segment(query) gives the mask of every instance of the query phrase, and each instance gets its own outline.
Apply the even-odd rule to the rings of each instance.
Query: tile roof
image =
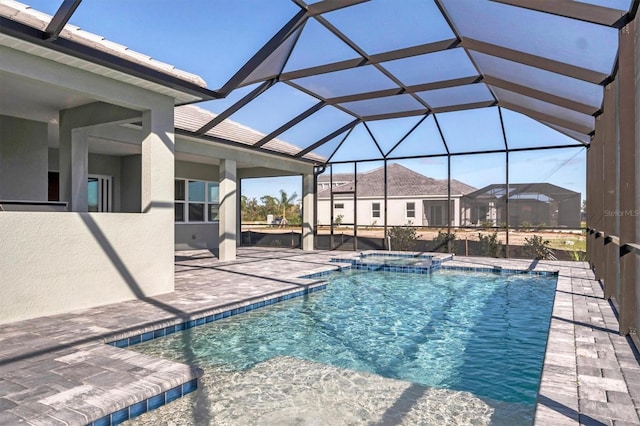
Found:
[[[205,133],[205,135],[218,140],[226,142],[232,142],[241,145],[245,145],[249,148],[254,144],[263,138],[265,134],[228,119],[227,119]],[[217,114],[193,105],[177,106],[174,114],[175,128],[179,130],[184,130],[188,132],[195,132],[217,116]],[[290,155],[294,155],[300,151],[299,147],[279,139],[273,139],[261,147],[258,151],[270,151]],[[325,163],[326,158],[320,156],[312,153],[308,153],[301,158]]]
[[[91,33],[71,24],[67,24],[60,34],[61,38],[67,39],[144,66],[193,84],[205,88],[207,83],[199,76],[179,69],[169,64],[154,59],[141,53],[132,50],[127,47],[108,40],[101,36]],[[51,15],[36,10],[25,4],[11,0],[0,0],[0,15],[42,31],[45,30],[51,19]]]
[[[387,190],[388,197],[441,195],[446,196],[448,192],[447,179],[434,179],[423,175],[397,163],[388,163],[387,170],[388,185]],[[370,171],[358,174],[357,185],[357,197],[384,197],[384,168],[381,167]],[[339,182],[349,181],[347,183],[334,187],[334,191],[350,191],[354,190],[353,174],[342,173],[334,175],[333,180]],[[451,179],[451,195],[463,195],[474,191],[477,189],[455,179]],[[330,188],[318,191],[318,198],[328,198],[330,194]],[[318,182],[329,182],[329,175],[325,174],[318,177]]]

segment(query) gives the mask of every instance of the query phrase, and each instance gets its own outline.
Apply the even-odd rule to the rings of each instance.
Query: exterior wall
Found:
[[[387,209],[388,213],[388,225],[393,226],[406,225],[410,222],[415,226],[422,226],[423,208],[422,198],[400,198],[396,199],[392,198],[388,198],[388,205]],[[415,206],[415,217],[409,219],[406,215],[406,204],[409,202],[413,202]],[[383,225],[384,223],[384,218],[382,217],[378,224]]]
[[[217,181],[219,178],[219,167],[215,165],[176,160],[175,163],[175,177],[178,178],[211,181]]]
[[[121,157],[121,170],[122,184],[120,190],[120,206],[121,212],[138,212],[142,211],[141,204],[141,172],[142,159],[140,154],[136,154]]]
[[[0,269],[4,285],[0,287],[0,324],[38,316],[54,314],[168,292],[173,290],[173,236],[171,232],[157,232],[166,228],[165,217],[153,214],[88,213],[0,212],[0,233],[2,240],[0,247]]]
[[[424,212],[423,200],[427,200],[435,202],[440,202],[445,209],[447,203],[446,199],[436,198],[388,198],[388,205],[387,209],[388,221],[388,226],[399,226],[406,225],[411,221],[414,226],[426,226],[429,224],[422,221]],[[370,226],[375,225],[380,226],[384,226],[384,200],[381,198],[361,198],[357,200],[357,211],[358,225],[363,226]],[[353,211],[353,198],[342,198],[334,197],[334,204],[344,204],[344,209],[334,209],[334,220],[339,214],[343,215],[342,223],[348,224],[354,222]],[[318,200],[317,204],[318,218],[318,224],[325,226],[330,225],[331,204],[329,199],[323,198]],[[458,226],[460,218],[460,199],[452,197],[452,202],[454,209],[452,212],[452,226]],[[406,213],[406,205],[409,201],[415,203],[415,217],[411,218],[407,218]],[[372,203],[380,203],[380,217],[376,218],[372,217]],[[445,224],[440,226],[446,226],[446,211],[444,209],[443,216]]]
[[[136,170],[139,181],[139,207],[136,213],[28,212],[0,212],[0,275],[4,284],[0,286],[0,323],[15,321],[170,292],[174,289],[173,179],[174,173],[173,99],[134,86],[12,49],[0,47],[3,59],[0,63],[0,76],[13,74],[21,78],[40,82],[99,101],[101,106],[87,105],[60,112],[60,122],[65,121],[65,134],[60,134],[60,145],[67,143],[77,129],[86,129],[109,121],[91,112],[109,112],[114,107],[138,113],[137,120],[143,122],[140,167]],[[36,148],[23,151],[13,167],[30,170],[36,164],[38,170],[29,173],[34,179],[37,172],[42,192],[20,198],[47,198],[48,145],[46,124],[29,124],[23,133],[10,130],[4,124],[0,126],[8,135],[21,134],[24,138],[34,127],[38,128],[36,135],[43,138]],[[69,175],[72,166],[82,169],[83,165],[70,164],[68,150],[60,153],[60,173]],[[0,184],[4,185],[16,179],[3,174],[0,178]],[[69,190],[61,192],[61,200],[70,201]],[[3,133],[1,146],[5,146]],[[88,172],[86,168],[77,175]]]
[[[0,115],[0,200],[19,200],[46,201],[48,197],[47,188],[48,157],[47,140],[47,123]]]

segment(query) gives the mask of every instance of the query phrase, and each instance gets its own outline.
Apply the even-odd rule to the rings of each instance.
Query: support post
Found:
[[[615,303],[619,302],[620,291],[618,279],[618,268],[619,248],[610,236],[618,236],[618,188],[617,170],[618,166],[618,153],[616,105],[616,98],[617,82],[615,81],[606,86],[604,91],[603,124],[601,128],[603,132],[602,146],[603,160],[603,208],[602,230],[607,234],[603,241],[604,245],[603,271],[604,291],[604,298],[609,299],[614,298]]]
[[[640,111],[640,54],[637,48],[640,44],[640,33],[636,19],[621,29],[619,33],[619,70],[618,74],[619,88],[618,106],[619,116],[620,145],[619,184],[620,197],[619,208],[621,213],[619,225],[620,229],[620,288],[621,292],[619,312],[619,330],[622,335],[630,334],[637,347],[640,347],[637,331],[640,326],[640,254],[625,249],[625,244],[631,243],[640,244],[640,170],[638,154],[640,153],[640,119],[637,115]]]
[[[79,212],[88,212],[88,130],[84,128],[72,130],[71,135],[71,202],[70,211]]]
[[[302,250],[306,251],[310,251],[314,249],[315,220],[314,209],[314,201],[316,188],[315,179],[315,173],[303,174],[303,186],[302,191],[303,195],[302,202],[302,233],[301,240]]]
[[[235,260],[236,256],[236,252],[237,228],[236,229],[237,215],[236,209],[237,203],[237,165],[235,160],[222,159],[219,166],[220,174],[219,190],[220,196],[219,219],[219,254],[218,256],[220,261],[228,261]]]

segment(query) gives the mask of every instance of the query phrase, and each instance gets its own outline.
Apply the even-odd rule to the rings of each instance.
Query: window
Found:
[[[207,182],[208,192],[208,200],[207,219],[209,222],[218,221],[219,205],[219,184],[216,182]]]
[[[175,179],[175,222],[212,222],[218,220],[219,202],[219,184],[216,182],[210,182],[191,180]]]
[[[406,217],[409,218],[415,218],[415,202],[407,202],[406,205]]]
[[[372,218],[380,218],[380,203],[372,203]]]
[[[344,203],[335,203],[334,205],[334,209],[344,209]]]
[[[188,222],[200,222],[204,221],[205,203],[205,182],[197,181],[188,181]]]
[[[175,180],[175,200],[176,200],[174,205],[175,209],[175,222],[185,222],[185,217],[184,213],[186,197],[185,196],[186,193],[185,188],[185,180]]]
[[[431,221],[430,225],[439,226],[443,225],[445,224],[443,218],[443,210],[441,205],[432,205],[431,208]]]
[[[88,175],[88,212],[108,212],[112,211],[112,177],[103,175]]]

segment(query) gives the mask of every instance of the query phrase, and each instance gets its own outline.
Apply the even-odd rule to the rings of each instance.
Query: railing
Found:
[[[49,201],[12,200],[0,200],[0,211],[26,211],[49,212],[63,212],[67,211],[67,202]]]

